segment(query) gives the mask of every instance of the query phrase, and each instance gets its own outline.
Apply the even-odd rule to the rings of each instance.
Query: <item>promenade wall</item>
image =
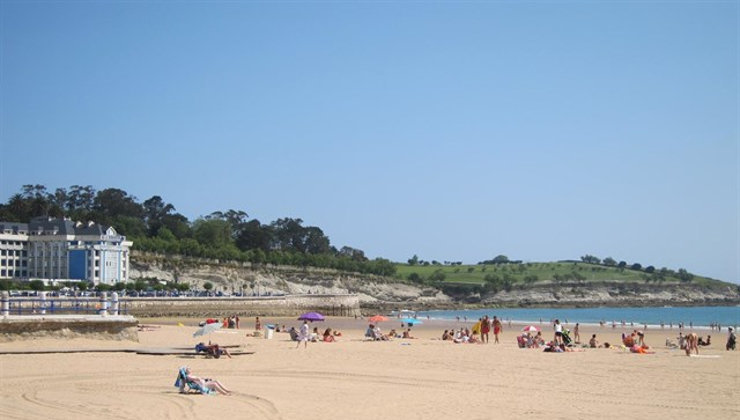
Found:
[[[132,315],[140,318],[185,316],[190,317],[220,317],[233,315],[246,316],[297,316],[308,311],[316,311],[329,316],[351,316],[360,315],[360,303],[357,295],[297,295],[254,297],[229,297],[217,298],[213,297],[183,298],[121,298],[121,309]]]
[[[316,311],[329,316],[351,316],[360,315],[360,302],[358,296],[353,294],[307,294],[297,295],[246,297],[120,297],[119,302],[119,313],[141,318],[154,317],[221,317],[234,315],[245,316],[297,316],[308,311]],[[103,307],[111,310],[112,304],[97,297],[77,298],[54,297],[42,302],[39,298],[11,298],[9,305],[9,313],[15,315],[54,314],[96,314]]]

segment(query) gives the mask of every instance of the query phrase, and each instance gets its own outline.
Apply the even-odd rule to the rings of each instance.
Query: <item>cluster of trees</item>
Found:
[[[112,188],[97,191],[91,186],[74,185],[69,188],[57,188],[52,192],[42,185],[24,185],[19,193],[14,195],[4,204],[0,204],[0,220],[12,222],[29,222],[33,217],[46,216],[59,218],[66,217],[76,221],[90,221],[111,226],[134,242],[133,249],[163,253],[265,264],[310,266],[389,276],[395,273],[395,265],[386,259],[369,260],[362,250],[346,246],[338,249],[331,245],[329,239],[319,227],[305,226],[300,218],[282,218],[267,224],[250,218],[246,212],[239,210],[217,211],[191,222],[157,194],[140,203],[137,198],[120,189]]]
[[[511,260],[505,255],[498,255],[490,260],[485,260],[478,263],[478,265],[489,265],[510,264],[521,264],[523,260]]]
[[[642,271],[648,275],[642,275],[647,282],[652,281],[661,282],[666,280],[670,277],[679,279],[682,282],[686,283],[690,282],[694,279],[694,275],[690,273],[685,269],[681,268],[677,271],[672,270],[665,267],[658,269],[651,265],[644,267],[639,263],[635,263],[629,264],[624,261],[617,261],[611,257],[607,257],[602,260],[599,258],[588,254],[581,257],[581,261],[586,263],[611,267],[615,267],[619,269],[628,269],[635,271]]]
[[[458,265],[458,266],[463,264],[462,261],[445,261],[442,263],[436,260],[429,261],[421,260],[417,255],[413,255],[413,257],[407,260],[407,263],[412,266],[420,265],[424,266],[435,265],[433,266],[444,265],[448,265],[453,266]]]

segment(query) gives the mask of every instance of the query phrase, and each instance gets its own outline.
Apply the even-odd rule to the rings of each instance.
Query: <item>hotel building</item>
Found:
[[[117,233],[113,227],[96,224],[92,222],[85,224],[65,219],[56,219],[41,217],[32,219],[28,224],[20,223],[0,222],[0,279],[28,280],[39,279],[49,282],[76,280],[90,282],[97,285],[101,283],[110,285],[120,282],[127,282],[129,278],[129,252],[132,242]]]

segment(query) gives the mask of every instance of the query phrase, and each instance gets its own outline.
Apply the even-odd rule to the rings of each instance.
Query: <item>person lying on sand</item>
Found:
[[[643,354],[653,354],[656,352],[652,351],[649,351],[649,347],[647,345],[643,346],[642,346],[635,344],[634,346],[630,347],[630,352],[634,353]]]
[[[200,353],[203,352],[215,358],[220,358],[223,354],[230,358],[233,358],[226,348],[222,348],[217,344],[213,344],[209,343],[208,346],[201,342],[196,345],[195,348],[196,353]]]

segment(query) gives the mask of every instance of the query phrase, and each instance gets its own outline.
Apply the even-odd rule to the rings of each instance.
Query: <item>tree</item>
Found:
[[[581,257],[581,260],[586,263],[593,264],[600,264],[601,262],[602,261],[598,258],[594,256],[590,255],[587,254],[587,255]]]
[[[631,271],[632,270],[638,271],[642,269],[642,268],[641,264],[637,263],[633,263],[630,267]]]
[[[87,220],[91,211],[93,210],[94,200],[96,193],[94,188],[90,185],[84,186],[76,185],[72,185],[67,194],[67,198],[66,207],[67,215],[75,220]]]
[[[606,257],[603,261],[603,264],[609,266],[614,266],[618,263],[614,259],[610,257]]]
[[[655,267],[651,265],[644,269],[645,272],[651,274],[655,272]]]
[[[681,267],[678,271],[678,277],[681,282],[690,282],[693,280],[694,276],[693,274],[689,273],[686,269],[682,268]]]
[[[355,261],[366,261],[368,260],[363,250],[358,249],[347,246],[343,246],[337,253],[338,256],[343,257],[347,257]]]
[[[211,291],[209,290],[213,289],[213,284],[209,282],[205,282],[203,285],[203,288],[207,291]]]
[[[110,224],[115,216],[127,216],[141,219],[143,215],[143,208],[136,202],[136,198],[128,195],[128,193],[120,189],[114,188],[108,188],[97,193],[94,200],[93,209],[98,223]]]
[[[413,257],[408,260],[408,264],[413,266],[418,264],[419,263],[419,259],[417,255],[415,254],[414,253]]]
[[[173,212],[176,208],[171,204],[165,203],[161,197],[157,195],[155,195],[142,203],[144,220],[146,222],[150,237],[156,234],[162,224],[163,218]]]
[[[239,249],[244,250],[259,249],[265,252],[270,250],[273,239],[273,233],[269,226],[263,226],[259,221],[255,219],[241,225],[239,232],[236,239],[236,244]]]
[[[193,225],[193,233],[194,237],[200,244],[214,248],[218,248],[223,247],[231,243],[231,228],[229,223],[223,220],[215,219],[197,219]]]
[[[493,260],[493,264],[504,264],[509,262],[509,260],[507,256],[503,255],[497,255]]]

